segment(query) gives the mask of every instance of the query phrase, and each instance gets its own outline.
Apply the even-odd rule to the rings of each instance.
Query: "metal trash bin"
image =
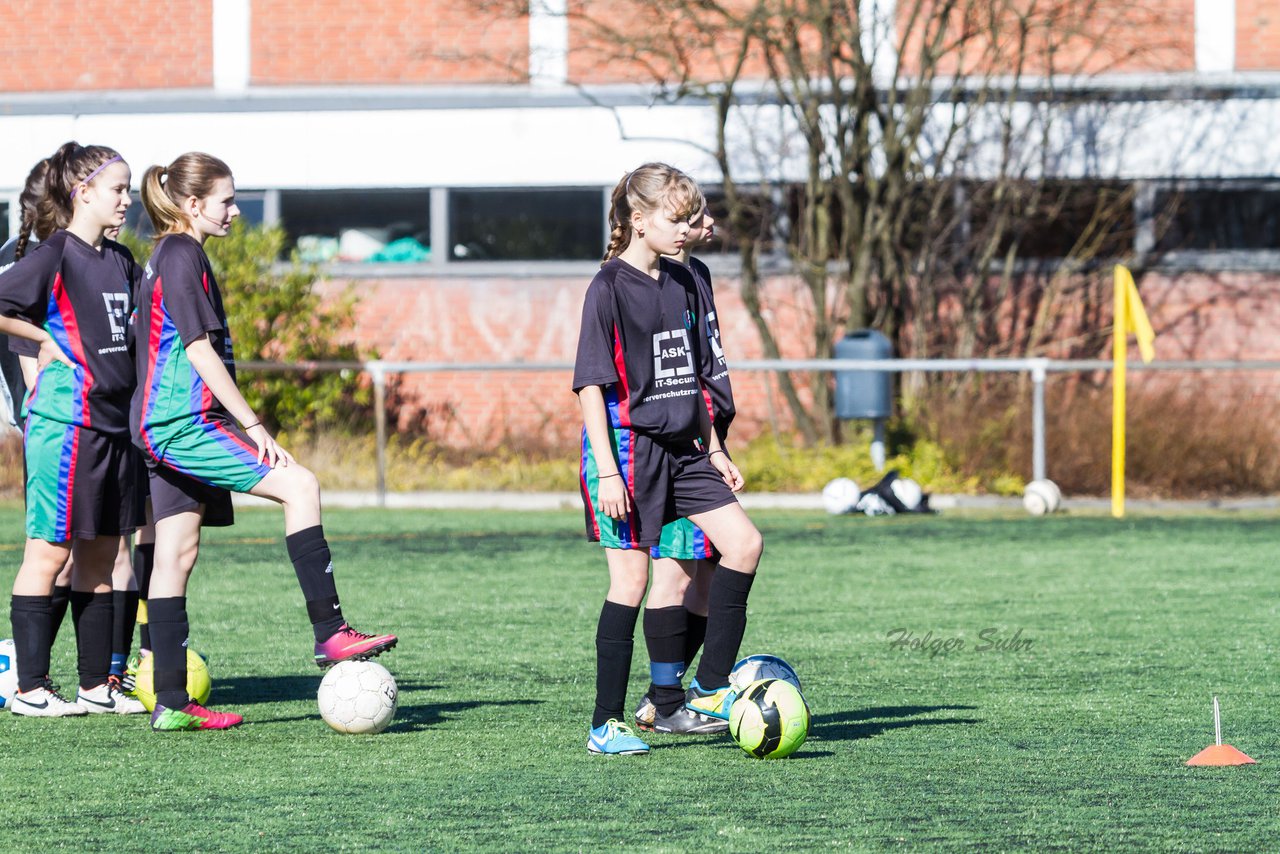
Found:
[[[879,371],[855,371],[837,370],[835,374],[835,411],[838,419],[872,419],[878,421],[890,417],[892,400],[892,373]],[[892,344],[886,336],[875,330],[864,329],[851,332],[835,344],[834,355],[836,359],[885,360],[893,358]]]

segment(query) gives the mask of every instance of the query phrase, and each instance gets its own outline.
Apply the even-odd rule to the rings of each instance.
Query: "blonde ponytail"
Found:
[[[141,193],[143,204],[152,223],[156,239],[168,234],[186,231],[190,224],[190,220],[177,204],[165,191],[164,180],[167,170],[164,166],[154,165],[145,170],[142,180]]]
[[[220,178],[231,178],[232,174],[226,163],[214,156],[199,152],[189,152],[178,157],[167,167],[155,165],[147,169],[142,180],[142,200],[154,227],[156,241],[170,234],[185,233],[193,227],[193,222],[181,206],[182,202],[191,197],[202,199],[213,193],[213,184]]]

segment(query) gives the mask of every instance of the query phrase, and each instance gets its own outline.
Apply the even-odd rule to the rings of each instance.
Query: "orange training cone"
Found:
[[[1229,744],[1223,744],[1221,737],[1220,710],[1216,695],[1213,701],[1215,729],[1215,744],[1205,748],[1186,762],[1187,766],[1236,766],[1250,764],[1257,764],[1255,760]]]

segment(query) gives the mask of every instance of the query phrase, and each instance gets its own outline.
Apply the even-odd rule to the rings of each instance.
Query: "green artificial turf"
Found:
[[[326,516],[345,611],[359,629],[399,632],[401,646],[382,658],[401,684],[399,716],[386,733],[361,738],[332,733],[319,718],[314,698],[319,681],[301,598],[285,557],[279,512],[243,510],[236,528],[210,530],[190,594],[193,646],[208,655],[215,685],[211,706],[244,713],[247,724],[228,732],[152,734],[140,716],[38,721],[0,714],[0,848],[7,850],[514,850],[1047,849],[1274,850],[1280,837],[1275,801],[1280,753],[1276,676],[1276,519],[1241,515],[1111,518],[963,516],[875,519],[778,512],[757,514],[767,545],[742,651],[781,654],[798,669],[814,718],[809,740],[793,758],[776,762],[754,761],[725,738],[654,736],[648,757],[597,757],[584,750],[594,687],[594,629],[607,578],[599,550],[582,542],[580,513],[331,511]],[[1222,699],[1224,738],[1260,762],[1240,769],[1187,768],[1183,762],[1213,740],[1211,697]],[[20,558],[20,511],[0,509],[0,579],[8,586]],[[55,681],[75,685],[70,625],[54,650]],[[637,639],[630,706],[647,682],[643,640]],[[979,649],[989,636],[1010,647]],[[912,636],[920,648],[890,643]]]

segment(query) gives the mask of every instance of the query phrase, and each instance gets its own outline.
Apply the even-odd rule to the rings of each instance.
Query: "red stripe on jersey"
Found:
[[[580,471],[580,488],[587,511],[586,516],[590,523],[595,540],[601,539],[601,531],[592,497],[590,493],[586,472],[589,454],[591,453],[589,440],[584,426],[582,431]]]
[[[155,388],[155,373],[159,360],[159,353],[161,342],[161,333],[164,323],[163,294],[163,279],[157,276],[152,293],[150,310],[147,314],[147,370],[143,392],[143,397],[140,415],[139,432],[153,458],[159,459],[146,428]]]
[[[618,417],[619,422],[616,426],[625,428],[630,426],[630,413],[629,409],[630,389],[619,331],[615,323],[613,331],[613,355],[620,391],[618,402]]]
[[[78,460],[79,441],[82,432],[78,429],[73,429],[74,436],[72,446],[69,470],[70,474],[68,480],[65,499],[66,503],[66,510],[65,515],[67,540],[71,539],[74,505],[74,492],[76,480],[76,468]],[[88,422],[87,408],[86,404],[85,422]]]
[[[67,333],[68,343],[72,350],[73,357],[82,368],[84,380],[81,390],[81,401],[82,413],[81,424],[86,427],[91,426],[91,416],[89,402],[89,393],[94,381],[92,373],[89,369],[82,338],[77,319],[69,296],[66,292],[65,285],[60,271],[54,278],[53,293],[63,326]]]
[[[259,449],[256,444],[250,444],[246,442],[235,432],[229,428],[226,422],[219,418],[211,419],[205,418],[206,423],[212,424],[215,430],[221,435],[226,437],[243,449],[256,457],[259,453]]]

